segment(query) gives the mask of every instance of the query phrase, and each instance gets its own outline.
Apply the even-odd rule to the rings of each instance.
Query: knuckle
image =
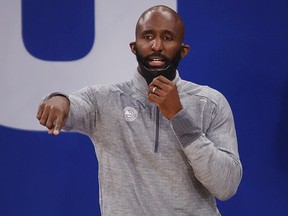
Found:
[[[45,105],[46,104],[42,103],[39,105],[38,112],[45,110],[43,109],[45,109]]]
[[[43,101],[40,105],[41,108],[44,108],[46,104],[46,101]]]
[[[44,110],[47,111],[51,110],[51,105],[47,104],[44,105]]]
[[[56,110],[58,109],[54,106],[50,106],[51,113],[52,112],[58,111]]]
[[[55,106],[51,106],[50,109],[50,111],[53,115],[58,116],[60,115],[61,116],[63,111],[56,107]]]
[[[44,119],[40,119],[39,122],[40,124],[45,126],[46,122]]]

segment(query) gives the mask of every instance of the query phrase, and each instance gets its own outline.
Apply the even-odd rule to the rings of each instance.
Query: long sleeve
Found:
[[[195,115],[190,115],[189,111],[185,108],[175,115],[171,121],[171,126],[181,145],[184,152],[187,157],[196,177],[210,192],[213,195],[220,200],[226,200],[235,194],[242,178],[242,166],[239,158],[238,147],[232,112],[228,103],[224,97],[221,94],[218,102],[209,113],[205,113],[205,109],[199,109],[198,114],[199,118],[195,118]],[[198,120],[208,118],[209,115],[211,119],[207,124],[210,124],[206,131],[203,131],[203,122]]]
[[[91,90],[91,88],[87,87],[70,95],[69,94],[70,106],[70,110],[67,121],[65,125],[64,130],[71,131],[75,131],[86,134],[91,134],[93,130],[96,126],[97,110],[96,100],[95,91]]]

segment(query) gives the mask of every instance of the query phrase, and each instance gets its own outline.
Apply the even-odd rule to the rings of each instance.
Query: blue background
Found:
[[[71,61],[80,59],[87,55],[92,48],[94,40],[94,32],[95,34],[94,25],[94,0],[50,0],[44,1],[26,0],[22,0],[22,33],[24,45],[29,53],[38,59],[52,61]]]
[[[185,42],[191,46],[191,52],[182,62],[179,69],[182,77],[197,83],[208,85],[221,91],[229,101],[234,113],[239,143],[239,149],[244,171],[244,175],[237,194],[228,201],[218,203],[219,208],[223,215],[244,216],[287,215],[288,207],[288,134],[288,29],[287,25],[288,17],[288,2],[284,0],[236,0],[232,1],[224,0],[178,0],[178,9],[186,25],[186,38]],[[97,162],[92,144],[88,138],[82,135],[62,133],[58,137],[50,136],[45,132],[23,131],[0,126],[0,215],[7,216],[27,215],[31,216],[72,215],[99,215],[97,173]],[[75,25],[79,24],[75,18]],[[24,25],[30,24],[23,21]]]

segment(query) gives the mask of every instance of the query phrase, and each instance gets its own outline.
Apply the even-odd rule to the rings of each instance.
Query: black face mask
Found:
[[[158,52],[155,52],[147,56],[143,56],[141,55],[136,46],[136,56],[140,69],[140,73],[145,79],[148,85],[151,83],[154,78],[159,76],[161,75],[172,81],[175,78],[176,74],[176,70],[178,66],[181,59],[181,53],[182,49],[179,50],[174,57],[170,60],[165,57]],[[151,67],[149,64],[149,57],[159,57],[166,62],[164,68],[160,69],[156,67]]]

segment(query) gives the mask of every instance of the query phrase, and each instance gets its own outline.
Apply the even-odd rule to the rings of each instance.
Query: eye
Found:
[[[172,41],[173,39],[173,37],[169,34],[165,34],[163,37],[164,40],[167,41]]]
[[[151,34],[145,34],[143,38],[147,40],[149,40],[153,39],[153,35]]]

